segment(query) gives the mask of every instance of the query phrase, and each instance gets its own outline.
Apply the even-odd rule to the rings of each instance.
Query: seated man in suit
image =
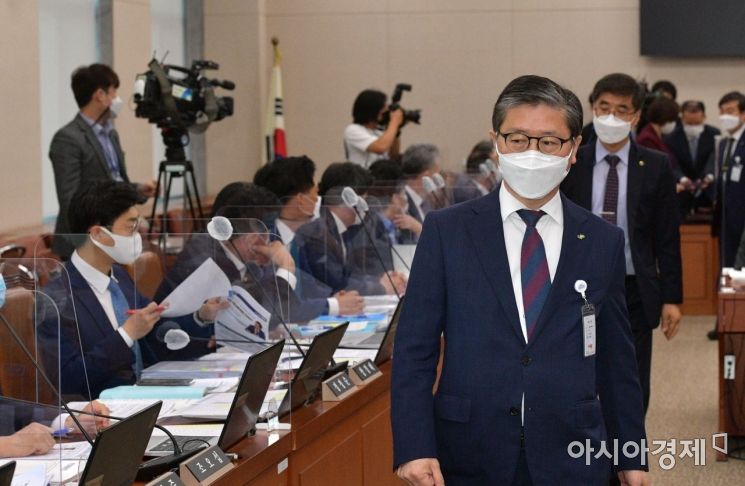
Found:
[[[400,476],[413,486],[506,485],[607,485],[612,459],[577,456],[568,452],[571,444],[612,447],[613,440],[641,448],[646,441],[641,396],[624,296],[624,233],[561,196],[559,185],[575,161],[582,124],[582,107],[576,95],[550,80],[536,76],[522,76],[509,83],[496,101],[492,119],[492,137],[497,146],[503,183],[499,189],[484,197],[429,214],[414,259],[409,286],[396,334],[391,382],[391,411],[395,466]],[[617,453],[617,472],[624,485],[646,485],[646,456]],[[442,337],[445,345],[439,384],[433,397]]]
[[[51,450],[55,443],[52,433],[57,430],[64,428],[70,431],[69,434],[80,434],[79,430],[70,416],[66,414],[59,415],[60,407],[22,401],[0,396],[0,457],[22,457],[32,455],[45,454]],[[109,426],[109,419],[82,414],[77,416],[78,420],[90,435],[95,435],[98,429]],[[104,415],[110,415],[109,408],[97,400],[87,405],[82,412],[93,412]]]
[[[390,252],[386,255],[380,250],[388,248],[385,235],[375,232],[376,224],[365,214],[365,219],[375,247],[371,245],[367,235],[362,227],[363,223],[353,209],[346,206],[341,196],[344,187],[350,187],[358,193],[371,185],[370,171],[350,162],[331,164],[324,173],[319,184],[319,193],[324,200],[319,218],[299,228],[295,236],[298,258],[298,267],[307,275],[336,292],[352,290],[364,295],[395,294],[394,285],[400,292],[405,286],[405,278],[396,272],[385,273],[393,268]],[[301,280],[304,295],[314,291]],[[383,262],[379,262],[378,255],[382,256]],[[394,280],[392,285],[389,276]]]
[[[157,360],[152,348],[159,345],[153,335],[146,339],[159,320],[163,308],[138,293],[124,265],[132,264],[143,249],[139,231],[140,214],[137,208],[138,194],[130,184],[116,181],[100,181],[81,188],[72,200],[69,214],[70,228],[75,234],[70,236],[76,248],[70,260],[64,264],[64,273],[50,281],[44,290],[54,301],[59,309],[43,308],[38,331],[39,340],[45,350],[44,362],[53,380],[59,375],[62,393],[90,398],[97,398],[102,390],[116,386],[134,384],[143,368]],[[210,298],[192,315],[174,319],[182,325],[197,319],[201,322],[212,321],[219,310],[228,306],[224,300]]]
[[[493,190],[497,183],[496,175],[484,164],[488,161],[498,162],[492,141],[484,141],[479,143],[473,148],[466,161],[466,173],[458,174],[453,192],[454,203],[460,203],[472,199],[486,195]]]
[[[422,223],[427,214],[433,209],[442,205],[442,199],[434,193],[428,193],[422,181],[425,176],[431,177],[435,174],[440,172],[440,156],[439,151],[433,144],[415,144],[408,147],[402,157],[402,169],[406,182],[405,189],[409,202],[409,214]]]
[[[720,130],[706,123],[705,106],[703,102],[696,100],[687,100],[681,106],[681,121],[672,133],[664,137],[665,142],[677,159],[678,165],[674,174],[680,189],[678,195],[681,214],[685,216],[700,209],[712,210],[714,194],[714,179],[715,175],[714,164],[715,137],[720,134]]]
[[[368,192],[370,205],[383,227],[376,231],[385,233],[392,244],[415,244],[421,234],[422,226],[421,222],[409,214],[409,202],[404,188],[405,182],[400,164],[394,161],[386,159],[382,159],[373,163],[369,168],[374,180]]]
[[[55,177],[56,190],[59,204],[59,211],[55,227],[55,234],[64,235],[71,233],[67,216],[71,199],[78,189],[98,180],[113,180],[129,182],[124,155],[117,132],[113,125],[113,121],[120,112],[124,104],[117,94],[119,79],[117,75],[109,66],[101,64],[79,67],[72,73],[71,88],[80,111],[73,120],[54,134],[49,151]],[[68,259],[74,249],[64,238],[56,237],[52,249],[64,259]],[[149,181],[135,186],[143,200],[153,195],[155,190],[155,181]]]

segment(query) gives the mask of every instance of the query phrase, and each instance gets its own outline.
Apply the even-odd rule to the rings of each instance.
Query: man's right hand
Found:
[[[134,311],[133,313],[122,326],[124,330],[130,338],[136,341],[146,336],[153,328],[160,318],[160,314],[164,309],[160,308],[156,303],[152,302],[147,306]]]
[[[393,126],[398,127],[402,125],[404,120],[404,114],[402,109],[400,108],[390,111],[390,118],[389,125]]]
[[[425,458],[410,461],[399,466],[396,472],[397,476],[405,481],[412,486],[444,486],[445,484],[443,476],[440,469],[439,460],[432,458]]]
[[[51,450],[55,443],[54,439],[51,434],[54,431],[49,427],[35,422],[28,425],[22,429],[9,436],[4,437],[0,437],[0,456],[7,457],[22,457],[37,454],[45,454]]]
[[[356,291],[340,291],[334,296],[337,300],[339,305],[339,315],[358,315],[363,313],[364,307],[364,298]]]

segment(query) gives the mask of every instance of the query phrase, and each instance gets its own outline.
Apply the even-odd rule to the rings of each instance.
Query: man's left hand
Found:
[[[677,334],[682,315],[679,306],[676,304],[664,304],[662,309],[661,324],[661,329],[668,340],[670,340]]]
[[[647,472],[643,471],[635,470],[630,470],[628,471],[619,471],[618,474],[619,481],[622,486],[651,486],[651,480]]]
[[[217,314],[222,310],[226,309],[231,305],[227,299],[220,297],[215,297],[206,300],[199,309],[197,315],[203,322],[211,322],[215,321]]]

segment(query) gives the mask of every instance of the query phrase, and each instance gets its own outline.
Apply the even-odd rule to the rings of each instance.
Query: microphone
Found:
[[[211,86],[219,87],[223,88],[227,90],[234,90],[235,88],[235,83],[231,81],[227,80],[221,80],[215,79],[210,81]]]
[[[391,275],[387,269],[378,249],[363,219],[364,213],[368,208],[367,202],[362,198],[357,195],[353,188],[347,186],[342,191],[342,199],[347,207],[353,209],[361,221],[361,225],[374,252],[396,296],[400,301],[401,297],[394,283]],[[386,241],[390,248],[393,248],[387,237]]]
[[[89,444],[93,446],[93,440],[79,421],[75,415],[68,407],[64,401],[59,391],[51,381],[35,358],[33,356],[17,333],[15,329],[2,313],[0,313],[0,318],[14,340],[18,345],[47,385],[49,386],[64,409],[68,413],[79,430]],[[55,309],[58,321],[60,315],[59,310],[53,299],[45,293],[32,290],[30,291],[36,293],[46,296],[50,301]],[[4,303],[6,290],[3,285],[2,294],[2,299]]]
[[[191,341],[208,342],[213,338],[206,338],[191,335],[182,329],[180,325],[172,321],[167,321],[158,325],[155,336],[157,341],[166,345],[169,350],[179,350],[185,348]],[[237,343],[250,344],[269,345],[274,343],[262,340],[242,339],[216,339],[217,342],[226,343]],[[223,323],[219,324],[226,327]]]
[[[230,238],[233,233],[233,228],[229,219],[223,216],[214,216],[208,224],[207,229],[210,236],[219,241],[227,241],[239,259],[244,262],[246,269],[246,273],[250,275],[253,281],[259,288],[263,296],[270,305],[273,312],[289,336],[295,347],[302,356],[305,357],[305,353],[290,330],[288,325],[283,316],[277,310],[273,300],[269,298],[265,290],[243,259],[240,252]]]
[[[439,191],[442,197],[443,207],[446,207],[450,201],[447,193],[446,186],[446,181],[440,173],[435,173],[432,177],[434,183],[436,187]]]
[[[433,179],[428,176],[422,176],[422,184],[424,189],[426,193],[432,196],[436,203],[438,207],[443,207],[442,203],[436,193],[438,188]]]

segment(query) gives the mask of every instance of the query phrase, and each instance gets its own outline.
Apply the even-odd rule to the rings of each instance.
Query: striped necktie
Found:
[[[617,155],[609,154],[604,157],[609,166],[609,169],[606,181],[602,218],[615,226],[617,223],[617,213],[619,190],[619,182],[617,166],[621,159]]]
[[[110,292],[115,315],[120,328],[125,323],[128,318],[129,305],[124,294],[119,285],[112,277],[111,279],[108,288]],[[132,349],[134,356],[133,370],[138,381],[140,377],[143,367],[143,361],[140,346],[138,341],[134,339],[134,345]]]
[[[516,211],[526,224],[526,228],[521,249],[521,275],[523,306],[526,324],[526,329],[529,342],[534,332],[537,321],[549,293],[551,284],[549,270],[543,241],[536,228],[537,222],[545,213],[541,210],[536,211],[525,209]]]

